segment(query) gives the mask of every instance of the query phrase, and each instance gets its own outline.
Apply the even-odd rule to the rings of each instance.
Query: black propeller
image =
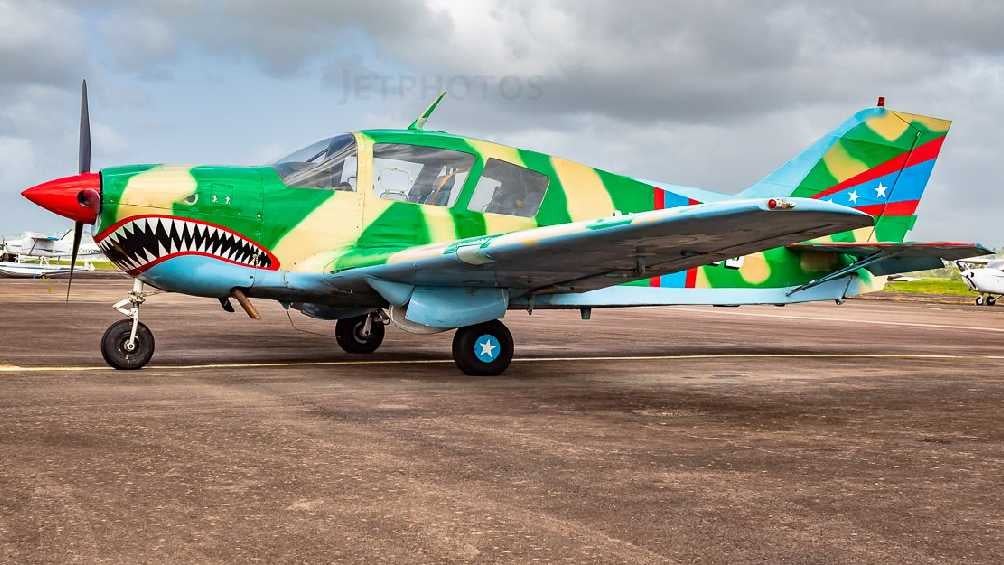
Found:
[[[91,137],[86,80],[83,79],[81,89],[81,107],[79,140],[78,173],[90,172],[91,164]],[[75,266],[83,232],[84,223],[77,220],[74,224],[74,230],[72,242],[71,262],[66,297],[68,303]]]

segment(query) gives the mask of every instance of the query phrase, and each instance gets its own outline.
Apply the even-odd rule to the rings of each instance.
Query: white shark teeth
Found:
[[[273,268],[271,258],[257,245],[235,233],[195,221],[181,218],[149,216],[131,219],[100,240],[99,246],[112,261],[128,271],[138,271],[165,257],[194,253],[211,256],[226,261],[254,268]]]

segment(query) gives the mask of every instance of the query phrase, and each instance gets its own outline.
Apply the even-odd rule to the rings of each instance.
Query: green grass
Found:
[[[114,264],[109,261],[91,261],[96,271],[114,271],[118,269]],[[49,265],[56,266],[69,266],[69,260],[50,260]],[[77,269],[82,269],[84,263],[81,261],[77,261]]]
[[[957,279],[920,279],[912,281],[892,281],[887,284],[885,290],[891,292],[964,296],[972,296],[973,294],[962,280]]]

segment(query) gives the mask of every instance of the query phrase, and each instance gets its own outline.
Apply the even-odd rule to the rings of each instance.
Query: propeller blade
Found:
[[[79,157],[78,161],[79,169],[79,173],[89,172],[91,168],[91,134],[88,105],[87,85],[84,79],[81,89],[81,105],[79,147]]]
[[[81,222],[75,222],[74,227],[71,255],[71,262],[66,297],[66,302],[68,302],[71,288],[76,261],[81,241],[84,224]]]

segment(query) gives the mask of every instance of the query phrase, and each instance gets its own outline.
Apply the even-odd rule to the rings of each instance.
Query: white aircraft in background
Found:
[[[975,301],[977,305],[983,305],[992,306],[996,304],[997,297],[1004,296],[1004,259],[988,258],[990,259],[971,259],[956,261],[963,279],[969,288],[975,292],[979,293]]]
[[[23,278],[36,278],[69,273],[69,265],[52,265],[48,260],[70,257],[72,253],[71,230],[60,236],[52,236],[28,232],[17,238],[9,240],[5,238],[0,243],[0,276]],[[102,258],[102,253],[90,236],[86,236],[81,243],[78,259],[85,261],[84,269],[90,270],[94,268],[90,261]]]
[[[5,259],[21,256],[45,258],[55,258],[70,257],[72,252],[71,229],[59,236],[53,236],[31,232],[27,232],[18,238],[10,239],[5,238],[0,244],[3,248],[3,254]],[[101,256],[101,251],[90,236],[84,236],[80,248],[78,258],[85,258],[89,256],[92,260]]]

